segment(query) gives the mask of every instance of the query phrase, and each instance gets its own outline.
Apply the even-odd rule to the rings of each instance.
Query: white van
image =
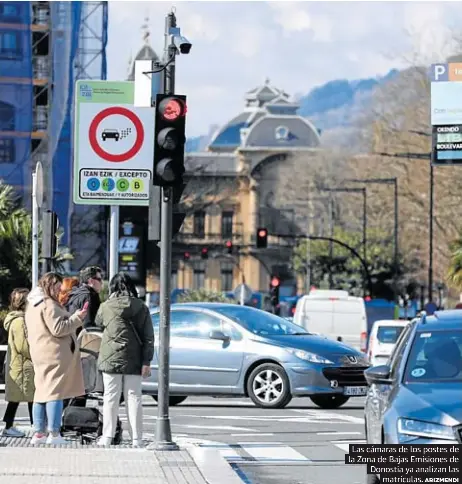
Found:
[[[359,350],[361,346],[361,334],[367,331],[367,324],[365,304],[363,298],[350,296],[347,291],[337,290],[315,290],[303,296],[298,300],[294,316],[294,323],[300,325],[310,332],[326,336],[327,338],[336,340],[341,338],[344,343]]]
[[[406,320],[380,320],[375,322],[371,331],[369,342],[368,357],[373,366],[382,364],[386,364],[402,331],[410,322]]]

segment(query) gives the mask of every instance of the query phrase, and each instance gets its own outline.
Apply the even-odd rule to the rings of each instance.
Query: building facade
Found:
[[[107,2],[66,2],[28,1],[14,2],[2,1],[0,5],[0,179],[15,187],[25,207],[31,208],[32,174],[37,162],[41,161],[44,171],[45,201],[44,208],[51,209],[57,213],[64,235],[60,242],[63,246],[79,248],[72,240],[73,231],[78,235],[82,230],[82,224],[75,215],[80,209],[74,209],[72,201],[72,109],[75,80],[88,78],[106,79]],[[90,242],[77,251],[78,265],[91,258],[92,246],[101,247],[100,241],[105,242],[105,221],[90,237]],[[93,228],[102,210],[98,208],[90,214]],[[99,261],[106,258],[104,250],[95,258]]]

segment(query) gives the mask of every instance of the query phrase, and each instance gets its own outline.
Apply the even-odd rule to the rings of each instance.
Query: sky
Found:
[[[162,57],[165,16],[175,6],[178,27],[193,45],[189,55],[180,55],[177,61],[176,93],[188,96],[187,136],[191,137],[209,133],[210,125],[222,125],[243,110],[245,92],[263,84],[268,77],[273,85],[295,96],[307,94],[312,88],[335,79],[357,79],[383,75],[393,68],[402,68],[416,62],[440,62],[454,52],[454,34],[457,24],[462,25],[462,5],[456,2],[246,2],[188,1],[164,2],[109,1],[108,64],[108,80],[123,80],[127,78],[129,61],[143,45],[143,25],[148,17],[151,47]]]

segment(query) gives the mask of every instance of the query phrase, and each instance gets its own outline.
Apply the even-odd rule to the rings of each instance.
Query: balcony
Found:
[[[188,231],[183,231],[175,236],[175,244],[197,245],[218,246],[226,247],[225,246],[226,241],[231,241],[234,246],[239,246],[243,245],[244,241],[243,227],[242,224],[234,224],[232,234],[228,236],[222,232],[210,233],[194,233],[192,228]]]

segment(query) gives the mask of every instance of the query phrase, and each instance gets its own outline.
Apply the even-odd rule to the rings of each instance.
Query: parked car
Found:
[[[370,363],[375,366],[387,362],[401,333],[409,323],[409,321],[399,320],[378,320],[374,324],[370,335],[368,353],[367,352]]]
[[[294,316],[294,322],[311,332],[324,335],[329,338],[335,340],[341,338],[344,343],[360,350],[361,344],[361,337],[367,333],[367,322],[365,304],[363,298],[350,296],[347,291],[339,290],[313,290],[307,295],[302,296],[297,303]]]
[[[364,372],[369,386],[365,407],[365,420],[366,436],[368,444],[447,444],[462,443],[462,312],[457,310],[435,312],[430,318],[424,315],[408,324],[403,331],[387,364],[371,367]],[[375,484],[381,481],[378,475],[370,475],[367,480],[368,484]]]
[[[170,384],[171,404],[178,404],[188,396],[196,395],[250,397],[257,406],[265,408],[283,408],[295,397],[308,397],[321,408],[338,408],[352,397],[363,396],[368,391],[363,372],[369,365],[361,353],[341,343],[310,334],[301,327],[278,316],[252,307],[218,303],[185,303],[171,305]],[[143,391],[156,397],[158,389],[157,369],[159,312],[151,311],[156,337],[156,349],[152,367],[152,377],[143,383]]]

